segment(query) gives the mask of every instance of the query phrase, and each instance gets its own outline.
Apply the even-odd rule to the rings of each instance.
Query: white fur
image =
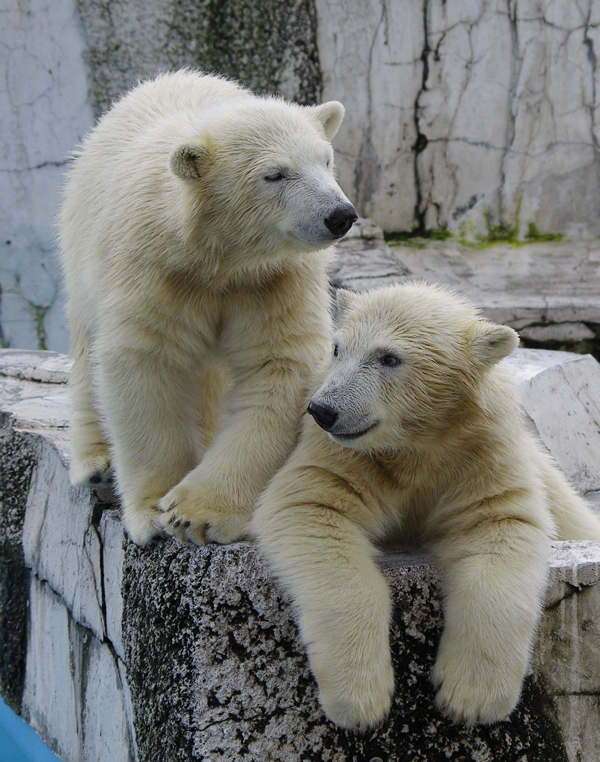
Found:
[[[385,581],[375,563],[375,542],[419,543],[428,547],[444,572],[445,624],[433,673],[438,707],[449,717],[468,724],[497,722],[509,715],[518,700],[542,606],[550,539],[600,539],[600,523],[525,429],[514,385],[498,362],[515,348],[518,339],[513,330],[484,321],[472,306],[445,289],[411,283],[357,295],[341,291],[338,300],[341,323],[335,337],[336,353],[318,373],[312,402],[339,414],[328,434],[308,418],[299,445],[263,494],[251,525],[268,559],[298,606],[300,628],[319,687],[322,706],[331,720],[347,728],[365,729],[381,722],[389,711],[394,686],[388,639],[390,604]]]
[[[76,485],[93,485],[93,477],[105,483],[114,469],[124,508],[124,521],[131,538],[142,545],[164,531],[188,542],[229,541],[242,536],[257,496],[296,442],[309,371],[328,346],[329,304],[326,269],[334,236],[324,221],[336,208],[353,209],[335,181],[330,141],[343,117],[343,107],[334,101],[318,107],[299,107],[274,98],[260,98],[223,79],[183,70],[140,85],[115,105],[84,143],[69,175],[61,218],[61,245],[69,299],[74,367],[71,388],[74,413],[71,477]]]

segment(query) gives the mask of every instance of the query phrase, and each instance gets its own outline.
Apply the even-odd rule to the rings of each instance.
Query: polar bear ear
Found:
[[[519,336],[513,329],[507,326],[495,324],[485,321],[481,321],[478,326],[475,334],[470,343],[471,349],[475,357],[479,358],[485,365],[491,366],[510,354],[516,349],[519,343]]]
[[[200,179],[208,166],[210,155],[208,148],[199,143],[187,143],[180,146],[173,151],[170,158],[170,167],[174,174],[183,179]]]
[[[330,140],[335,136],[343,120],[345,112],[344,106],[339,101],[331,101],[315,107],[310,107],[313,114],[322,126],[326,136]]]
[[[343,317],[345,313],[351,305],[352,303],[356,301],[357,295],[353,292],[339,288],[336,293],[336,301],[338,313],[339,317]]]

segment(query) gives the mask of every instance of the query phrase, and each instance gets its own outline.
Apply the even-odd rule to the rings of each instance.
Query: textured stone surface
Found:
[[[106,636],[119,659],[123,662],[124,656],[122,640],[122,616],[123,612],[122,599],[125,536],[120,521],[118,508],[109,508],[102,513],[98,529],[102,548],[101,557]]]
[[[589,355],[581,356],[572,353],[519,349],[505,361],[518,384],[523,406],[543,442],[574,487],[581,492],[590,492],[600,490],[600,364]]]
[[[331,276],[335,285],[360,291],[376,286],[415,278],[449,285],[477,304],[489,319],[509,325],[519,331],[523,338],[534,342],[533,346],[589,352],[600,358],[600,245],[599,241],[530,243],[519,247],[504,244],[481,248],[462,245],[455,241],[407,240],[405,245],[388,246],[383,239],[365,240],[359,237],[340,243]]]
[[[533,664],[534,680],[548,691],[555,715],[565,742],[569,761],[586,762],[599,756],[600,738],[600,543],[556,543],[553,550],[550,583],[546,600],[546,612],[541,624]]]
[[[29,577],[23,561],[22,530],[25,508],[34,462],[33,443],[30,436],[14,431],[10,426],[0,426],[0,690],[6,703],[15,711],[20,709],[25,669],[25,654]]]
[[[70,484],[68,473],[51,442],[40,438],[37,444],[36,462],[26,508],[23,530],[23,546],[25,563],[39,579],[47,581],[54,592],[61,596],[75,621],[92,630],[96,637],[103,639],[106,632],[104,616],[105,607],[101,563],[101,542],[98,530],[98,505],[93,491],[73,488]]]
[[[113,0],[109,3],[99,3],[92,0],[77,0],[87,42],[86,57],[90,67],[93,102],[98,112],[105,111],[115,99],[139,81],[165,70],[189,66],[226,75],[242,81],[258,93],[279,93],[300,103],[309,104],[319,101],[321,77],[316,40],[316,16],[313,0],[295,0],[283,3],[278,0],[227,0],[223,2],[156,0],[150,3],[133,0]]]
[[[350,232],[337,246],[336,258],[330,267],[329,274],[333,286],[361,291],[404,280],[412,275],[410,270],[385,242],[381,229],[373,226],[370,220],[359,219]]]
[[[64,762],[131,762],[135,757],[128,686],[124,680],[124,669],[108,643],[101,642],[88,630],[75,623],[61,598],[45,583],[32,576],[30,600],[30,612],[26,678],[22,709],[23,716]]]
[[[52,351],[41,352],[37,351],[13,350],[7,349],[0,351],[0,375],[30,381],[35,381],[53,384],[66,384],[69,380],[72,363],[65,355]]]
[[[387,553],[381,564],[394,594],[395,616],[391,636],[397,685],[391,717],[381,728],[363,735],[342,731],[324,718],[317,702],[316,691],[290,610],[253,546],[241,543],[228,547],[182,548],[171,541],[146,550],[127,545],[125,581],[125,644],[135,710],[139,759],[155,762],[182,760],[309,762],[382,759],[387,760],[502,760],[506,762],[558,762],[567,758],[556,727],[544,711],[545,694],[530,680],[520,706],[508,721],[495,726],[466,729],[444,720],[434,708],[429,676],[442,626],[438,573],[423,559],[410,555]]]
[[[0,420],[4,419],[6,425],[10,424],[14,429],[51,433],[52,441],[66,464],[68,457],[68,426],[69,420],[68,389],[65,381],[70,371],[70,362],[66,356],[51,351],[35,352],[24,350],[14,350],[0,349]]]
[[[585,340],[595,338],[595,334],[589,327],[582,323],[578,322],[570,322],[557,324],[534,326],[528,326],[520,330],[520,337],[542,343],[551,342],[572,342]]]
[[[450,242],[433,242],[420,248],[405,246],[394,247],[392,251],[411,272],[412,276],[446,283],[455,287],[482,307],[489,317],[519,330],[527,326],[569,322],[600,323],[600,241],[591,241],[586,243],[534,243],[519,247],[500,245],[484,249],[464,247]]]
[[[414,3],[347,0],[317,0],[319,47],[323,77],[323,97],[343,99],[349,113],[338,138],[344,156],[338,163],[343,187],[363,215],[376,218],[386,231],[444,227],[485,232],[498,225],[527,232],[532,222],[539,230],[590,236],[600,233],[600,160],[598,150],[600,134],[600,71],[596,63],[600,46],[600,6],[593,0],[561,4],[551,0],[479,0],[449,4],[442,0],[423,0]]]

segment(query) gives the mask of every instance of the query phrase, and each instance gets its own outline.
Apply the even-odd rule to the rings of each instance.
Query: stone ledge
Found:
[[[553,547],[546,610],[521,703],[509,720],[492,727],[463,728],[448,723],[434,710],[428,676],[442,626],[438,571],[421,555],[396,551],[382,554],[381,565],[394,595],[395,613],[391,636],[397,684],[393,712],[383,727],[365,735],[344,732],[325,719],[316,700],[316,690],[293,619],[293,612],[252,544],[184,548],[172,540],[140,549],[125,538],[114,506],[91,491],[74,489],[68,482],[65,427],[68,420],[64,382],[34,381],[36,357],[21,358],[11,349],[11,357],[0,351],[0,408],[5,426],[0,431],[4,460],[0,484],[3,588],[6,584],[6,559],[30,581],[10,589],[16,623],[28,637],[11,650],[11,659],[23,661],[23,679],[5,671],[0,676],[0,689],[65,762],[209,760],[233,762],[340,762],[358,760],[502,760],[506,762],[577,762],[600,756],[600,648],[600,543],[556,543]],[[570,431],[597,431],[599,365],[590,357],[520,349],[511,361],[530,420],[553,453]],[[568,463],[583,473],[581,484],[599,490],[599,470],[590,455],[595,449],[573,438],[578,453]],[[14,644],[3,618],[0,638]],[[12,362],[28,371],[6,372]],[[39,363],[58,362],[40,352]]]
[[[549,349],[584,347],[586,352],[600,347],[600,245],[598,241],[531,242],[514,247],[507,243],[481,248],[462,245],[456,240],[438,241],[423,239],[407,239],[403,245],[388,245],[382,238],[374,235],[366,239],[360,229],[356,237],[348,237],[338,244],[338,255],[330,275],[335,285],[358,291],[392,283],[415,279],[448,285],[468,297],[489,319],[509,325],[521,333],[522,338]],[[363,220],[362,228],[370,230],[369,220]]]

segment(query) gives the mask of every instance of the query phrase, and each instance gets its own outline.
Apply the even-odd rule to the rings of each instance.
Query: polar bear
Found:
[[[340,323],[331,360],[320,370],[299,444],[260,499],[251,527],[278,578],[289,591],[298,609],[300,629],[318,685],[321,704],[329,718],[343,727],[362,730],[381,723],[390,709],[394,683],[388,638],[391,611],[389,591],[377,564],[375,544],[387,540],[426,545],[442,569],[445,625],[432,677],[437,690],[436,706],[449,717],[468,724],[491,723],[505,718],[517,704],[542,606],[550,540],[600,539],[600,523],[525,428],[515,386],[499,362],[516,348],[519,339],[512,329],[485,321],[472,306],[447,289],[410,282],[360,294],[338,291]]]
[[[297,440],[310,371],[330,344],[329,292],[326,271],[332,243],[345,234],[356,219],[355,210],[334,179],[332,141],[345,113],[338,101],[305,108],[271,97],[258,97],[225,79],[187,70],[163,75],[134,89],[104,116],[79,151],[69,174],[61,217],[61,247],[72,332],[72,482],[80,486],[104,486],[115,476],[127,531],[134,542],[143,544],[166,532],[185,542],[230,541],[243,535],[257,496],[293,448]]]

